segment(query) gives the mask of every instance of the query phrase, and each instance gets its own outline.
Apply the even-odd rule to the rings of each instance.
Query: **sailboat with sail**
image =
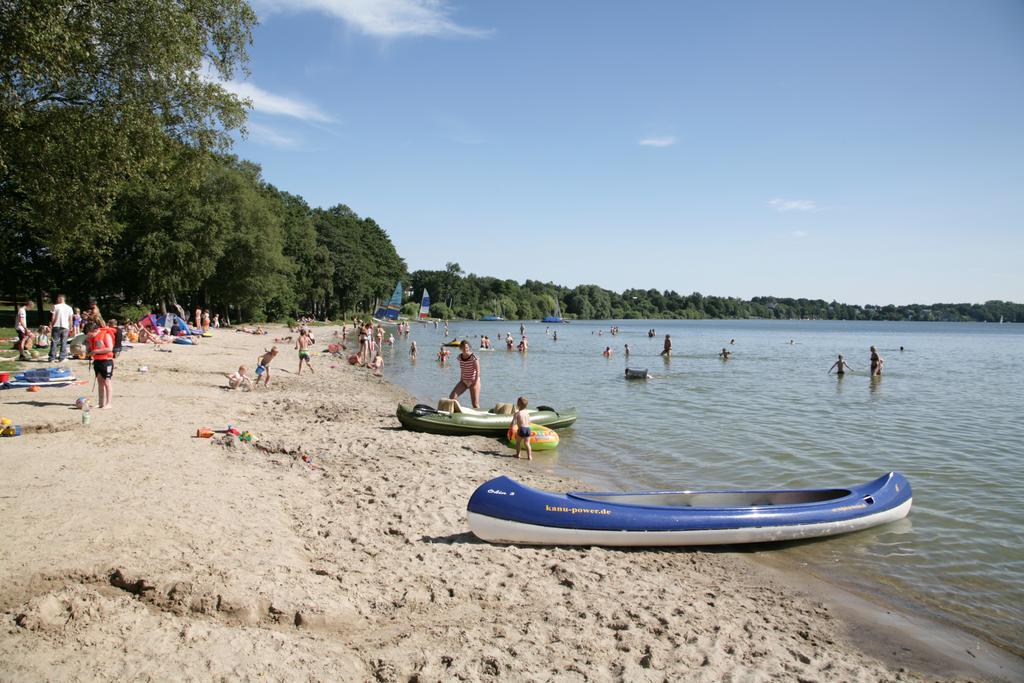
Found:
[[[391,298],[386,307],[378,307],[375,312],[373,317],[380,322],[394,322],[398,320],[402,298],[402,288],[400,280],[396,286]]]
[[[494,313],[489,315],[484,316],[480,318],[480,321],[504,321],[505,319],[501,316],[501,312],[500,305],[495,301]]]
[[[539,322],[544,323],[563,323],[567,322],[562,317],[559,303],[556,298],[556,305],[554,314],[545,317]]]
[[[423,289],[418,317],[421,320],[425,320],[429,319],[430,300],[429,295],[426,289]]]

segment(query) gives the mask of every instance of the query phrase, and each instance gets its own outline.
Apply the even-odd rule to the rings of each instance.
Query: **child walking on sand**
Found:
[[[532,447],[530,443],[531,433],[529,412],[527,412],[528,400],[525,396],[521,396],[516,400],[516,405],[518,410],[514,413],[511,428],[515,434],[516,450],[517,458],[522,458],[521,451],[525,447],[528,459],[532,460]]]
[[[247,375],[247,368],[241,365],[236,373],[225,373],[225,375],[228,380],[229,388],[236,390],[244,387],[249,390],[253,390],[254,388],[253,380]]]
[[[279,353],[277,346],[272,346],[270,350],[265,352],[258,360],[257,365],[255,386],[258,386],[260,379],[263,379],[265,388],[269,385],[270,374],[270,365],[273,360]]]
[[[312,339],[309,335],[309,330],[303,327],[294,348],[298,349],[299,365],[297,374],[301,375],[302,368],[304,362],[310,373],[314,372],[310,362],[310,355],[308,350],[312,343]]]

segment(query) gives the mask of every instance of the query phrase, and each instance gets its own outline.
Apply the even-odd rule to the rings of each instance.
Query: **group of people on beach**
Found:
[[[111,404],[112,381],[115,356],[120,353],[124,337],[124,329],[118,325],[116,320],[104,320],[96,302],[92,301],[84,313],[67,305],[65,294],[58,294],[52,307],[49,325],[45,325],[45,333],[49,338],[49,350],[48,363],[63,363],[68,360],[70,341],[83,331],[85,335],[84,348],[76,356],[90,358],[98,389],[98,409],[108,409]],[[31,345],[35,335],[28,329],[27,312],[35,306],[31,301],[17,308],[15,329],[18,335],[18,347],[21,360],[31,360]]]

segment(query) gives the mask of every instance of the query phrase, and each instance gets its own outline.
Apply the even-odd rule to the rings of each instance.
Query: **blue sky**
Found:
[[[238,141],[235,152],[262,165],[266,179],[320,207],[342,203],[384,225],[411,269],[442,268],[448,260],[481,275],[627,288],[639,287],[744,297],[768,295],[833,299],[860,304],[1024,299],[1024,3],[1017,0],[888,2],[529,2],[406,0],[251,0],[261,18],[251,50],[251,74],[228,85],[253,100],[248,139]]]

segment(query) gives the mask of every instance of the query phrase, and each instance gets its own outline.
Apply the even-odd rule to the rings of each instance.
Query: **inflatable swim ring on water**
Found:
[[[560,440],[556,431],[545,426],[536,424],[530,424],[531,433],[530,442],[532,450],[549,450],[557,448]],[[506,442],[510,447],[515,448],[516,444],[514,437],[514,431],[511,426],[506,436]]]

